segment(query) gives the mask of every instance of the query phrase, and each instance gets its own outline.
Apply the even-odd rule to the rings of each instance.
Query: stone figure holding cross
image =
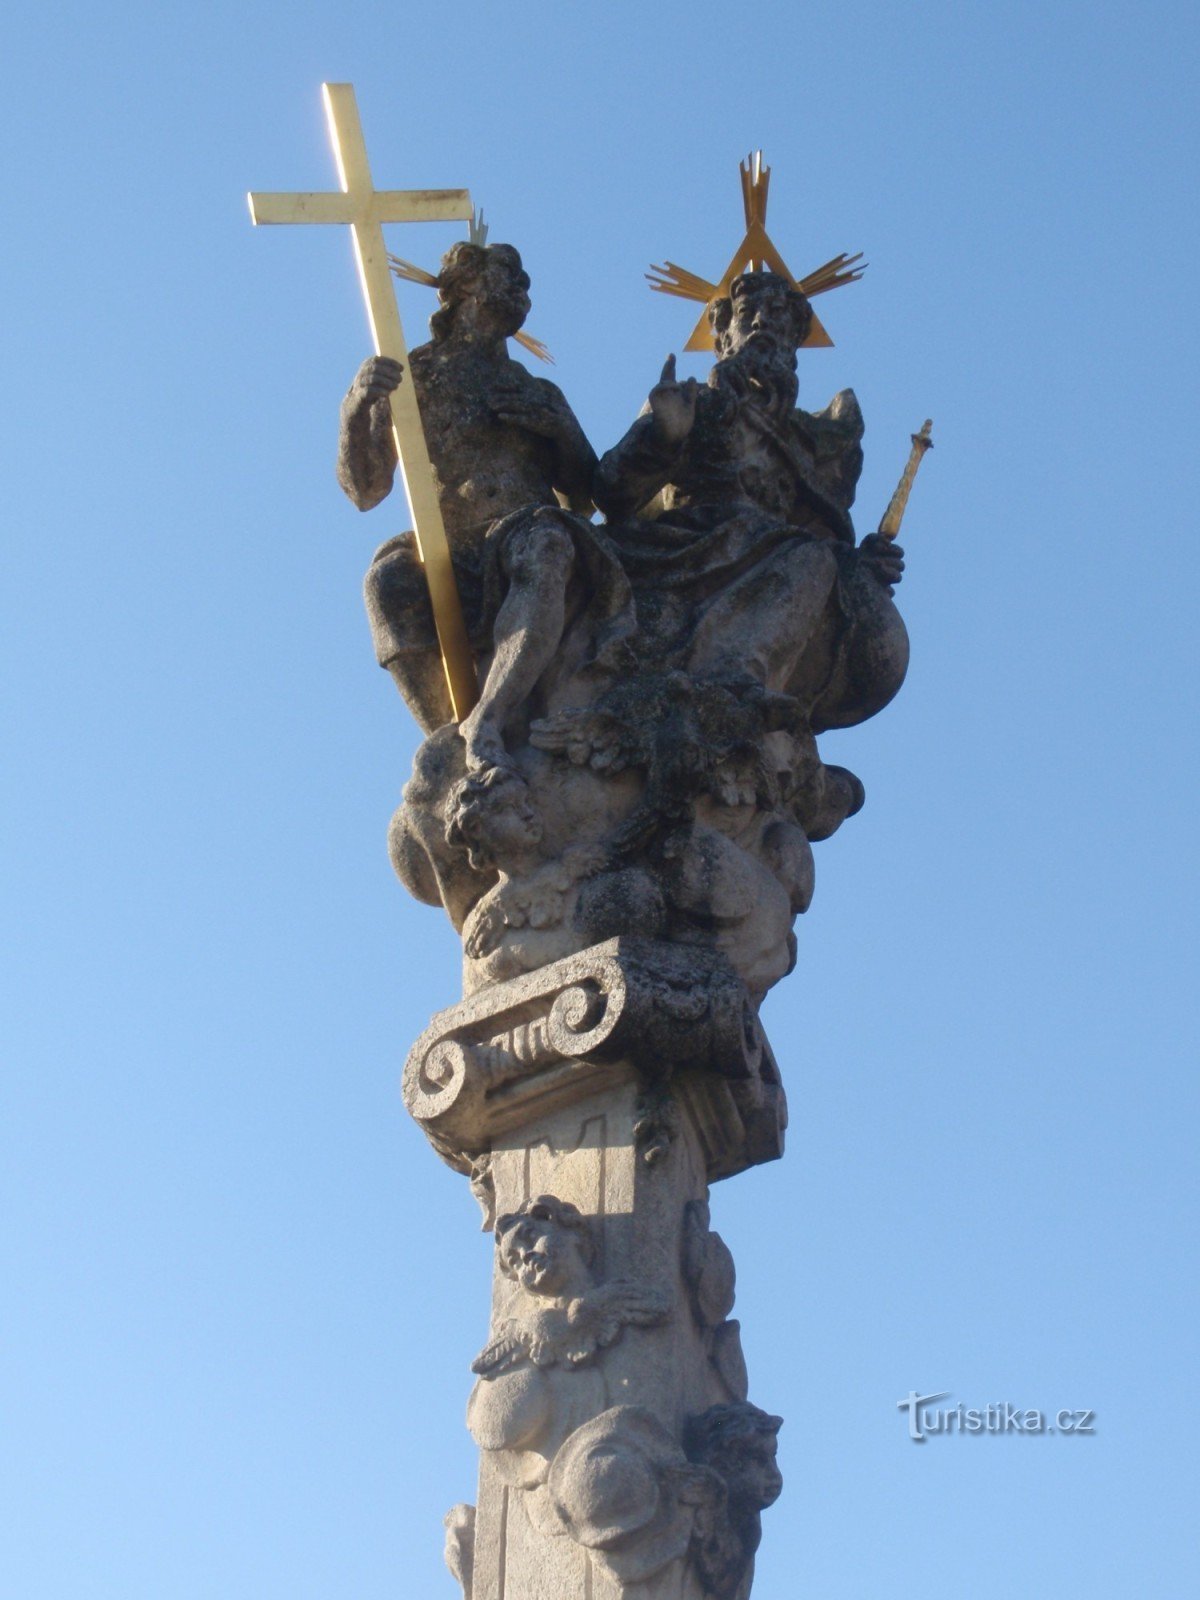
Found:
[[[710,1225],[709,1184],[781,1155],[787,1115],[783,1081],[757,1010],[797,960],[796,920],[814,895],[814,846],[862,807],[865,788],[850,771],[822,761],[817,738],[875,716],[902,686],[909,638],[893,599],[905,562],[895,537],[931,425],[924,426],[878,531],[858,539],[850,516],[862,463],[862,416],[850,389],[811,413],[799,405],[798,351],[830,342],[811,299],[860,276],[859,257],[840,255],[797,280],[765,232],[768,172],[759,155],[741,167],[746,234],[719,282],[666,263],[651,286],[705,307],[687,349],[715,352],[707,379],[679,378],[670,356],[635,422],[599,462],[561,391],[508,356],[529,311],[529,280],[515,248],[486,244],[480,223],[445,255],[437,277],[386,255],[382,224],[471,218],[466,190],[375,191],[350,86],[325,86],[342,193],[253,195],[255,221],[349,224],[376,344],[342,403],[337,478],[360,511],[381,505],[401,470],[414,528],[382,544],[365,579],[375,649],[425,733],[388,836],[393,867],[413,896],[445,910],[463,941],[463,1000],[435,1016],[408,1056],[403,1098],[439,1155],[468,1178],[496,1240],[491,1323],[467,1417],[481,1454],[478,1500],[446,1517],[448,1561],[468,1600],[748,1600],[764,1511],[780,1493],[776,1416],[751,1403],[729,1251]],[[438,289],[429,343],[407,350],[390,271]]]
[[[398,459],[389,415],[389,395],[405,381],[415,386],[470,643],[483,664],[480,703],[459,725],[468,769],[508,764],[501,731],[510,714],[525,702],[557,649],[575,593],[576,545],[595,543],[587,522],[596,458],[561,390],[508,357],[507,340],[519,331],[529,310],[529,281],[515,248],[466,242],[447,251],[437,281],[441,306],[431,319],[432,341],[413,350],[407,375],[396,361],[376,356],[363,363],[342,405],[338,460],[338,481],[359,510],[370,510],[390,492]],[[377,659],[389,670],[420,726],[428,733],[452,720],[423,569],[411,533],[402,533],[379,548],[366,578],[365,594]],[[620,585],[619,573],[609,561],[608,588]],[[593,550],[591,566],[606,564]]]
[[[376,649],[430,733],[391,831],[393,865],[412,893],[445,906],[464,935],[469,982],[485,984],[618,933],[693,938],[723,953],[757,999],[790,968],[796,947],[790,924],[812,899],[812,846],[862,806],[864,789],[854,774],[820,760],[815,735],[871,717],[897,692],[907,667],[907,634],[891,597],[904,561],[895,541],[875,533],[856,543],[849,514],[861,465],[861,415],[849,390],[820,413],[797,409],[796,353],[812,325],[808,298],[773,271],[743,273],[711,309],[719,356],[706,384],[677,379],[671,358],[628,434],[597,465],[560,393],[509,361],[504,346],[528,307],[515,251],[460,245],[448,255],[432,343],[413,352],[412,364],[471,638],[483,664],[481,701],[456,729],[447,715],[421,576],[404,535],[382,547],[366,579]],[[394,458],[381,409],[396,370],[367,362],[343,404],[339,471],[344,489],[364,508],[386,493]],[[523,837],[525,811],[541,816],[538,836],[515,864],[475,862],[452,825],[451,800],[463,776],[501,767],[514,781],[486,789],[493,824]],[[589,492],[608,519],[599,525],[582,516]],[[573,488],[575,512],[556,503]]]

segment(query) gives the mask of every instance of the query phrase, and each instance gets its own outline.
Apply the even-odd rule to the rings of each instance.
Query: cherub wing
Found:
[[[626,1325],[648,1326],[660,1322],[670,1309],[671,1297],[665,1291],[630,1280],[615,1280],[602,1286],[577,1302],[571,1316],[572,1329],[567,1360],[573,1365],[578,1365],[617,1340]]]
[[[660,1321],[669,1313],[672,1298],[669,1292],[658,1287],[630,1280],[617,1280],[610,1287],[615,1290],[615,1311],[622,1322],[640,1326],[650,1326]]]
[[[627,748],[620,722],[609,711],[569,708],[532,723],[529,741],[537,748],[563,756],[575,766],[589,765],[595,770],[619,772],[630,762],[631,750]]]
[[[485,1378],[492,1378],[515,1367],[525,1360],[532,1359],[533,1340],[528,1330],[524,1329],[517,1323],[510,1321],[503,1324],[499,1333],[472,1362],[472,1371]]]

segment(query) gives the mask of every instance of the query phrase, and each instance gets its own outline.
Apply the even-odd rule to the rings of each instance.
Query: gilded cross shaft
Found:
[[[460,720],[472,709],[478,697],[477,676],[465,626],[431,462],[421,420],[382,231],[382,223],[471,219],[472,206],[466,189],[375,191],[352,84],[323,84],[324,101],[342,193],[252,193],[248,198],[254,224],[341,223],[351,228],[359,274],[376,352],[401,362],[407,375],[389,397],[399,463],[413,518],[414,529],[428,584],[445,674],[456,719]]]

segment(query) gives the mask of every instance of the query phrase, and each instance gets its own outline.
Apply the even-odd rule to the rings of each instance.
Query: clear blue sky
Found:
[[[864,282],[821,302],[836,348],[803,357],[802,402],[854,385],[868,420],[859,531],[878,518],[922,418],[936,429],[906,526],[911,679],[889,713],[827,747],[864,777],[868,807],[818,852],[818,896],[800,928],[800,966],[765,1008],[793,1107],[788,1158],[714,1190],[714,1220],[735,1251],[753,1399],[783,1415],[784,1500],[766,1518],[756,1597],[1174,1600],[1196,1591],[1195,981],[1197,410],[1196,15],[1182,4],[766,5],[227,3],[205,4],[28,6],[6,26],[4,340],[6,1002],[3,1177],[3,1600],[453,1600],[440,1555],[442,1511],[473,1493],[474,1450],[460,1420],[487,1316],[489,1245],[464,1182],[440,1166],[402,1111],[397,1080],[409,1042],[458,992],[456,944],[442,916],[408,901],[389,873],[383,831],[410,763],[416,734],[371,654],[357,590],[373,547],[405,524],[398,500],[363,518],[338,493],[332,471],[338,401],[368,345],[347,239],[337,230],[251,230],[244,191],[332,186],[318,84],[355,81],[378,180],[393,187],[467,184],[532,271],[535,331],[595,445],[614,443],[690,325],[689,308],[646,292],[641,273],[663,255],[715,275],[741,235],[736,160],[761,143],[773,168],[771,231],[796,272],[860,247],[872,262]],[[896,1402],[913,1387],[973,1404],[1094,1408],[1095,1437],[907,1440]],[[432,267],[456,229],[402,229],[399,253]],[[430,301],[411,287],[402,310],[415,335]]]

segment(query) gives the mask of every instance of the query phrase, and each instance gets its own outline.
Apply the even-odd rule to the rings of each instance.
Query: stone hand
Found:
[[[901,580],[905,564],[903,548],[882,534],[874,533],[865,537],[858,547],[858,557],[861,569],[890,593]]]
[[[666,360],[659,383],[651,389],[648,399],[656,433],[667,444],[680,444],[690,434],[695,418],[698,382],[692,377],[681,383],[676,379],[676,359],[673,353]]]
[[[398,387],[402,379],[403,367],[396,359],[380,356],[373,356],[364,361],[354,379],[351,391],[353,397],[368,404],[386,397]]]
[[[608,865],[609,853],[603,846],[592,844],[582,844],[568,847],[564,852],[563,860],[571,881],[576,881],[596,874]]]
[[[499,420],[541,437],[556,440],[564,436],[567,425],[560,409],[553,404],[515,391],[502,390],[492,398],[490,406],[493,415]]]

